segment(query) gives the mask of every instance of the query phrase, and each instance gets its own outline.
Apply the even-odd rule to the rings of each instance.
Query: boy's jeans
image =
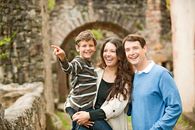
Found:
[[[82,126],[76,125],[76,129],[74,130],[112,130],[112,129],[108,123],[104,120],[98,120],[96,121],[95,121],[94,125],[92,127],[88,128],[87,128],[84,126]]]
[[[86,126],[81,126],[76,123],[76,121],[72,121],[72,130],[112,130],[112,129],[108,123],[106,122],[108,121],[102,120],[98,120],[96,121],[95,121],[93,126],[89,128],[85,127]],[[91,108],[88,109],[84,111],[87,111],[94,110]],[[76,110],[72,109],[72,112],[73,110],[75,114],[76,112]]]

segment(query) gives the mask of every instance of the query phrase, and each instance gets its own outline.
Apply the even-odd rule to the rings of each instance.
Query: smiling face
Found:
[[[84,41],[80,41],[76,46],[77,53],[78,51],[80,56],[80,57],[84,59],[90,60],[92,56],[95,52],[96,51],[96,47],[94,41],[92,40],[87,41],[83,40]]]
[[[117,65],[118,60],[116,50],[116,46],[110,42],[106,43],[106,44],[103,50],[103,59],[106,65],[106,66],[111,67],[113,67]]]
[[[142,65],[144,65],[143,62],[144,64],[147,59],[146,56],[146,52],[147,50],[146,45],[142,47],[140,43],[138,42],[140,41],[127,41],[124,43],[124,47],[127,60],[136,68],[139,69],[137,68],[142,68]]]

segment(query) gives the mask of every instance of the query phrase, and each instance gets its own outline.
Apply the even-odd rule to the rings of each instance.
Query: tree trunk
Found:
[[[44,68],[44,95],[46,103],[46,112],[50,113],[54,113],[54,101],[52,80],[52,74],[51,55],[51,51],[49,41],[49,33],[48,35],[49,26],[48,19],[49,17],[47,9],[47,1],[44,1],[42,0],[40,4],[43,6],[41,11],[42,19],[42,33],[43,37],[42,42],[43,46]]]

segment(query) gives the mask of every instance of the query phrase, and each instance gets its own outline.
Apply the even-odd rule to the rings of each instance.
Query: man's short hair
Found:
[[[146,41],[145,40],[142,36],[135,34],[130,34],[126,36],[123,40],[123,45],[124,45],[126,41],[130,41],[133,42],[138,41],[140,44],[142,48],[146,45]]]

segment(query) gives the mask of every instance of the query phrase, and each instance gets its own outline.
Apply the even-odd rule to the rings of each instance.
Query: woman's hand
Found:
[[[76,113],[72,116],[73,121],[78,121],[76,122],[80,125],[82,125],[87,124],[85,125],[89,126],[87,125],[92,123],[88,123],[92,121],[89,121],[90,117],[89,112],[84,111],[80,111]],[[92,125],[89,125],[90,126]]]
[[[85,124],[81,124],[84,126],[88,128],[91,126],[93,126],[94,122],[90,121],[86,122]]]

